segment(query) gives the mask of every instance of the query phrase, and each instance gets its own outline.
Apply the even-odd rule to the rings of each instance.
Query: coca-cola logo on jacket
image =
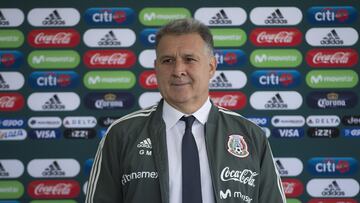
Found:
[[[28,35],[28,41],[31,46],[38,48],[59,47],[63,48],[64,47],[74,47],[78,45],[80,41],[80,34],[74,29],[42,29],[38,30],[32,30]]]
[[[254,45],[259,46],[291,46],[296,46],[300,44],[302,40],[302,34],[298,29],[292,28],[258,28],[253,30],[250,34],[250,40]]]
[[[231,110],[239,110],[245,107],[247,102],[246,95],[241,92],[237,91],[230,91],[228,92],[210,92],[210,97],[214,104]]]
[[[18,93],[0,93],[0,112],[3,111],[18,111],[22,109],[25,103],[24,97],[20,94]]]
[[[134,53],[132,51],[128,50],[88,50],[84,55],[83,59],[86,66],[90,68],[129,68],[134,65],[136,61],[136,57]]]
[[[308,51],[306,55],[306,60],[309,66],[314,67],[351,67],[358,63],[358,61],[359,57],[357,52],[353,49],[313,49],[309,51]]]
[[[80,191],[80,186],[78,182],[74,180],[37,180],[30,182],[30,183],[27,190],[30,197],[36,199],[52,199],[71,198],[75,198],[79,195]]]
[[[156,89],[158,86],[156,77],[155,72],[156,71],[150,70],[149,71],[145,71],[140,74],[139,78],[139,82],[141,86],[142,87],[146,89]]]

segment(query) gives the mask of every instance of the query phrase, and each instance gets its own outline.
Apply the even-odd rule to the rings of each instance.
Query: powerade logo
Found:
[[[143,44],[143,45],[148,46],[150,47],[155,45],[155,37],[158,30],[159,29],[151,28],[146,28],[148,29],[144,29],[140,34],[140,39]]]
[[[351,6],[338,6],[336,7],[313,7],[309,8],[307,12],[308,16],[308,20],[310,23],[319,24],[346,24],[351,23],[355,21],[357,17],[357,12],[355,8]]]
[[[297,87],[300,83],[301,80],[299,72],[294,70],[273,70],[269,71],[257,71],[253,72],[251,76],[251,80],[254,85],[258,87],[277,88],[290,88]]]
[[[360,138],[360,128],[343,128],[342,131],[342,136],[347,137],[351,137]]]
[[[214,55],[215,57],[217,62],[218,68],[237,67],[241,66],[245,64],[247,60],[247,58],[245,54],[246,53],[241,50],[237,49],[217,49],[214,51]]]
[[[351,108],[355,107],[358,102],[358,98],[356,94],[354,92],[344,91],[338,92],[334,92],[330,91],[332,92],[312,92],[308,95],[306,100],[308,105],[312,108],[325,109],[336,109]]]
[[[317,157],[310,159],[308,162],[308,170],[314,175],[349,175],[356,173],[358,168],[358,164],[356,160],[354,158],[348,157]]]
[[[258,125],[262,127],[268,126],[269,124],[269,119],[270,121],[269,117],[245,117],[249,120]]]
[[[23,118],[0,118],[0,128],[25,128],[26,126],[26,120]]]
[[[278,138],[302,138],[304,136],[304,132],[303,128],[275,128],[270,132],[272,132],[271,136]]]
[[[253,51],[250,56],[250,61],[252,65],[256,67],[267,68],[271,68],[276,67],[280,68],[287,67],[296,67],[300,65],[302,61],[302,55],[298,50],[294,49],[258,49],[254,51]]]
[[[135,100],[134,96],[130,93],[124,92],[122,93],[90,93],[85,96],[85,106],[90,109],[108,110],[113,109],[125,109],[130,108],[134,105]]]
[[[213,36],[214,43],[214,47],[237,47],[241,46],[246,43],[247,37],[246,33],[244,30],[237,28],[227,29],[223,29],[217,28],[215,29],[210,29],[211,33]]]
[[[76,72],[70,71],[53,71],[51,72],[34,72],[30,74],[29,81],[30,85],[34,88],[46,88],[50,89],[63,88],[74,88],[78,85],[79,81],[79,76]]]
[[[140,11],[139,15],[139,19],[142,24],[146,26],[160,26],[165,24],[171,21],[178,19],[190,18],[191,14],[189,10],[185,8],[167,8],[161,7],[163,8],[145,8]]]
[[[21,52],[17,51],[0,51],[0,69],[15,68],[19,68],[23,61],[23,55]]]
[[[351,70],[332,70],[322,71],[314,70],[307,73],[306,78],[306,82],[309,87],[314,88],[353,88],[357,84],[359,79],[357,74],[355,71]]]
[[[90,25],[115,25],[113,26],[122,25],[128,25],[132,23],[134,19],[135,15],[133,10],[130,8],[91,8],[86,10],[85,15],[85,21]]]
[[[29,131],[29,135],[28,136],[32,139],[59,139],[61,137],[61,133],[60,129],[33,129]]]

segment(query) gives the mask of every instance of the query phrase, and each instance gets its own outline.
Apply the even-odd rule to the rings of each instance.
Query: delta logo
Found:
[[[86,66],[90,68],[128,68],[132,67],[135,63],[136,61],[136,57],[134,53],[130,50],[90,50],[86,52],[85,53],[83,57],[83,61]]]
[[[155,71],[153,70],[147,70],[149,71],[144,71],[140,74],[139,79],[140,86],[144,88],[145,89],[157,89],[158,87]]]
[[[337,109],[352,108],[356,106],[358,102],[358,98],[356,94],[354,92],[346,91],[336,92],[330,91],[326,91],[328,92],[312,92],[307,95],[307,99],[306,99],[308,106],[312,108],[323,109]]]
[[[0,50],[0,69],[18,68],[20,67],[20,66],[23,62],[23,55],[21,52],[12,50],[10,51],[6,51]]]
[[[106,110],[121,109],[126,109],[130,108],[134,105],[135,99],[134,95],[128,92],[116,93],[108,92],[110,93],[90,93],[85,96],[85,106],[90,109]]]
[[[354,158],[348,157],[314,157],[316,158],[311,158],[308,162],[308,170],[309,170],[311,174],[316,175],[350,175],[356,173],[358,168],[358,164],[356,160]]]
[[[359,57],[357,51],[353,49],[343,49],[339,48],[341,49],[313,49],[307,52],[306,57],[306,61],[309,66],[314,67],[338,68],[347,67],[345,68],[352,67],[358,63]]]
[[[0,112],[4,112],[17,111],[21,110],[24,106],[25,102],[24,96],[18,93],[0,93]]]
[[[155,39],[157,31],[159,30],[155,28],[147,28],[142,31],[141,30],[140,37],[140,41],[141,41],[143,45],[150,47],[153,47],[155,44],[156,39]]]
[[[27,190],[29,196],[34,199],[55,199],[74,198],[78,197],[80,193],[80,185],[77,181],[73,180],[36,180],[29,183]]]
[[[80,42],[80,34],[74,29],[41,29],[39,30],[32,30],[28,35],[28,42],[32,47],[37,48],[69,48],[76,47]]]
[[[85,15],[85,21],[90,25],[111,25],[115,26],[122,25],[128,25],[132,23],[134,21],[135,15],[134,11],[130,8],[91,8],[86,10]]]
[[[355,8],[351,6],[340,6],[332,7],[328,6],[326,7],[312,7],[308,9],[307,13],[309,22],[315,24],[346,24],[351,23],[355,21],[357,17],[357,12]]]
[[[250,34],[250,41],[256,46],[270,47],[275,46],[282,46],[286,47],[295,46],[299,45],[302,41],[302,34],[299,29],[293,28],[255,28]]]
[[[239,91],[228,91],[224,92],[216,91],[211,91],[209,94],[211,99],[216,106],[219,106],[227,109],[234,110],[238,110],[242,109],[246,106],[247,102],[247,98],[245,94]]]
[[[214,51],[214,55],[215,57],[217,62],[218,68],[237,67],[241,66],[245,64],[247,60],[246,54],[242,50],[236,49],[217,49]]]
[[[252,73],[251,78],[253,84],[258,87],[275,88],[290,88],[297,87],[300,83],[301,79],[300,74],[298,71],[292,70],[273,70],[269,71],[256,71]]]
[[[29,81],[30,85],[34,88],[46,88],[50,89],[63,88],[75,88],[79,83],[79,76],[76,72],[72,71],[52,71],[50,72],[35,72],[31,73],[29,77]]]
[[[297,179],[291,178],[286,178],[282,179],[282,184],[284,191],[286,197],[290,198],[294,197],[297,197],[303,194],[304,190],[304,187],[301,181]]]

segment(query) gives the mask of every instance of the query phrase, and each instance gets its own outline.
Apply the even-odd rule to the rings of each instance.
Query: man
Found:
[[[178,203],[202,202],[206,203],[221,202],[274,203],[286,203],[279,176],[275,169],[272,154],[266,137],[261,129],[238,114],[212,104],[209,98],[209,82],[216,70],[216,61],[213,55],[213,40],[209,29],[198,21],[191,19],[175,20],[158,31],[156,39],[156,53],[155,68],[159,89],[163,99],[155,106],[126,115],[113,123],[100,143],[94,162],[89,181],[86,200],[87,203],[153,202]]]

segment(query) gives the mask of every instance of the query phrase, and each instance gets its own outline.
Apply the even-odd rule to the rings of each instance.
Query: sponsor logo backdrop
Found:
[[[0,202],[53,202],[60,200],[71,203],[84,201],[86,184],[97,146],[108,126],[118,118],[135,110],[155,104],[161,97],[158,91],[153,64],[155,56],[154,45],[155,34],[160,26],[172,19],[194,17],[210,27],[215,40],[215,55],[219,68],[209,84],[211,91],[210,96],[215,104],[236,111],[261,126],[271,142],[277,168],[283,179],[284,188],[289,202],[352,202],[359,202],[360,119],[359,50],[360,4],[357,0],[341,1],[318,0],[308,1],[294,1],[276,0],[271,2],[234,0],[226,1],[215,0],[205,4],[188,0],[179,2],[155,1],[148,2],[132,1],[124,2],[79,0],[75,1],[33,1],[18,0],[0,2]]]

